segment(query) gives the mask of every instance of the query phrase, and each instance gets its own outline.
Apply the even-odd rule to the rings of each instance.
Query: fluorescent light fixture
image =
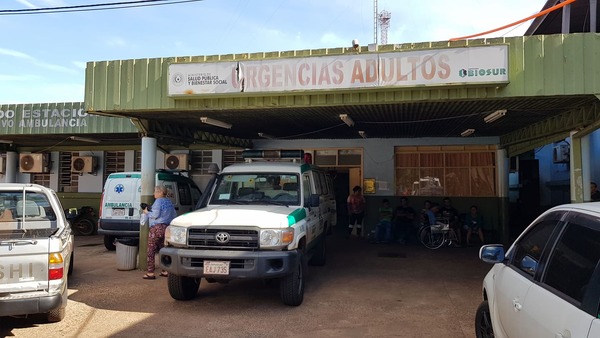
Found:
[[[491,123],[499,119],[505,115],[507,111],[506,109],[501,109],[503,110],[498,110],[490,114],[485,117],[484,118],[485,123]]]
[[[100,140],[90,138],[75,136],[70,136],[69,139],[76,141],[86,142],[91,143],[100,143]]]
[[[11,144],[14,142],[11,140],[0,140],[0,144]]]
[[[366,139],[367,137],[367,133],[366,135],[365,131],[358,131],[358,133],[361,137]]]
[[[466,137],[472,135],[475,131],[475,129],[470,128],[472,129],[467,129],[461,133],[461,136]]]
[[[340,114],[339,116],[341,120],[345,123],[350,127],[352,127],[354,126],[354,122],[352,118],[349,115],[345,114]]]
[[[259,137],[267,139],[275,139],[275,137],[271,135],[265,133],[259,132],[258,135]]]
[[[232,124],[228,123],[218,120],[207,117],[201,117],[200,119],[202,123],[203,123],[219,127],[226,129],[230,129],[232,128]]]

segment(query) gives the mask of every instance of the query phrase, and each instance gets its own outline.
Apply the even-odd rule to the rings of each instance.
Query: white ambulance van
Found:
[[[104,236],[104,245],[109,250],[115,250],[115,238],[139,237],[139,229],[141,194],[141,172],[124,172],[110,174],[105,183],[101,200],[98,227],[98,233]],[[201,191],[191,179],[176,172],[162,171],[156,173],[155,181],[156,185],[162,185],[168,188],[168,196],[174,205],[178,215],[193,211],[201,198]]]
[[[244,151],[244,158],[253,158],[252,163],[234,164],[223,169],[206,189],[204,201],[199,209],[175,218],[167,228],[165,238],[166,246],[160,250],[160,266],[169,272],[168,288],[171,296],[177,300],[188,300],[195,297],[199,289],[201,277],[208,282],[227,282],[234,279],[279,279],[281,301],[286,305],[297,306],[303,302],[307,264],[322,265],[326,264],[326,234],[335,221],[336,210],[328,195],[334,196],[325,171],[315,166],[301,162],[303,151]],[[271,160],[275,157],[299,159],[294,163]],[[270,161],[258,161],[267,156]]]

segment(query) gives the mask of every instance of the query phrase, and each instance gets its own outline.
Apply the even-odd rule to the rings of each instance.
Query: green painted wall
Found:
[[[176,100],[166,96],[168,80],[168,64],[176,62],[211,62],[241,60],[250,60],[332,55],[357,54],[352,48],[344,48],[275,52],[126,60],[89,62],[86,68],[85,101],[87,111],[172,110],[241,109],[245,108],[296,107],[386,103],[391,102],[436,101],[459,99],[478,99],[593,94],[600,93],[600,36],[595,33],[579,33],[520,37],[414,43],[379,46],[379,53],[504,44],[509,45],[509,84],[505,86],[457,86],[384,89],[341,90],[276,94],[235,94]],[[360,53],[371,53],[364,47]]]
[[[64,209],[75,208],[79,208],[83,206],[90,206],[94,208],[97,214],[98,213],[100,204],[101,193],[67,193],[57,192],[57,196],[58,196]]]

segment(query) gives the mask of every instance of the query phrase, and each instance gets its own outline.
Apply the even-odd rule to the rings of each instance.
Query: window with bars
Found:
[[[197,150],[195,151],[191,151],[191,170],[190,172],[191,176],[209,175],[208,169],[213,160],[212,155],[212,150]]]
[[[123,172],[125,171],[125,151],[108,151],[104,153],[104,167],[103,182],[106,182],[107,177],[112,173]]]
[[[78,152],[59,152],[59,171],[58,186],[58,190],[62,192],[78,192],[78,185],[79,175],[72,172],[71,167],[72,158],[76,156],[80,156]]]
[[[134,153],[134,171],[141,172],[142,160],[142,151],[140,150],[135,150]]]
[[[396,195],[445,196],[496,196],[496,147],[492,145],[484,145],[480,146],[421,146],[395,147],[395,171]]]
[[[31,178],[30,179],[31,183],[42,185],[42,186],[50,188],[50,173],[33,173],[35,174],[31,174]]]
[[[323,167],[354,167],[362,165],[362,149],[355,148],[357,149],[317,149],[305,150],[305,152],[313,153],[313,160],[314,164]]]
[[[243,150],[223,150],[223,167],[226,167],[232,164],[239,163],[244,163],[243,154]]]

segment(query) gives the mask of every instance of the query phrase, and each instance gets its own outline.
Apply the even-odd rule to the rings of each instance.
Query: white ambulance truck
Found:
[[[178,217],[167,227],[165,239],[166,246],[160,250],[160,266],[169,272],[168,285],[170,295],[177,300],[188,300],[196,297],[202,277],[208,282],[227,282],[233,279],[280,279],[280,294],[284,305],[299,306],[303,300],[307,264],[324,265],[326,261],[326,234],[335,221],[335,201],[329,176],[321,169],[311,164],[274,161],[257,161],[260,157],[302,158],[302,151],[246,151],[244,156],[254,158],[252,163],[234,164],[223,169],[205,192],[206,201],[200,209]]]

